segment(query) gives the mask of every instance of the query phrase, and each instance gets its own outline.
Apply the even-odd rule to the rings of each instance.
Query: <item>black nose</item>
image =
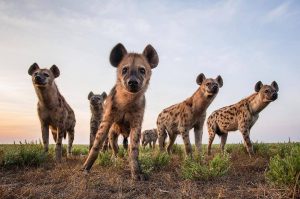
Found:
[[[277,99],[278,95],[277,93],[273,93],[272,96],[273,101],[274,100]]]
[[[135,80],[129,80],[128,85],[131,87],[136,88],[138,86],[138,82]]]
[[[215,84],[212,88],[213,93],[214,92],[217,92],[218,90],[218,86],[216,85]]]
[[[35,75],[35,80],[39,82],[43,81],[42,80],[41,76],[37,75],[36,77]]]

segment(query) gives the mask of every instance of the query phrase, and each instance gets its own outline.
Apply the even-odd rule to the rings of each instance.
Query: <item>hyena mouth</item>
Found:
[[[42,82],[36,81],[35,80],[34,85],[39,86],[46,86],[47,83],[46,82]]]

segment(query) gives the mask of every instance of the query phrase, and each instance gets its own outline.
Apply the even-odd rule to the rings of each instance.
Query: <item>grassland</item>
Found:
[[[51,146],[49,154],[43,154],[42,144],[25,144],[0,145],[0,198],[300,198],[300,143],[287,143],[273,144],[255,143],[254,148],[256,153],[254,157],[249,158],[242,144],[227,144],[225,153],[220,155],[218,146],[213,145],[213,155],[208,156],[204,153],[192,159],[185,158],[183,146],[175,145],[172,156],[165,153],[160,153],[156,150],[140,149],[140,160],[143,171],[149,176],[149,180],[144,182],[135,182],[130,179],[130,171],[127,152],[121,147],[117,158],[111,158],[111,151],[101,153],[92,169],[90,174],[86,175],[79,171],[88,152],[87,145],[75,145],[73,151],[74,157],[66,159],[65,150],[63,163],[57,164],[54,159],[54,146]]]

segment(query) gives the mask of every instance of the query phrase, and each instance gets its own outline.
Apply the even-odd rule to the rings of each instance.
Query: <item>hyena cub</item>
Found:
[[[54,65],[49,69],[40,69],[38,64],[34,63],[28,70],[28,74],[32,76],[32,80],[38,99],[37,109],[39,117],[41,124],[42,136],[44,147],[45,152],[47,152],[49,144],[49,128],[50,128],[54,139],[56,143],[56,160],[60,163],[62,156],[62,139],[66,137],[67,132],[68,134],[68,146],[67,151],[68,155],[71,155],[72,144],[74,139],[74,129],[76,121],[75,116],[73,111],[64,98],[60,93],[55,83],[54,79],[60,75],[60,71],[56,65]]]
[[[155,68],[158,64],[159,60],[158,56],[154,48],[150,44],[145,48],[142,54],[132,53],[128,53],[124,46],[121,44],[117,44],[112,50],[110,56],[110,63],[117,68],[117,77],[116,84],[111,91],[106,100],[102,121],[99,126],[93,146],[90,151],[87,159],[84,164],[83,168],[85,172],[88,172],[97,158],[99,152],[108,136],[110,129],[114,129],[116,134],[121,133],[126,133],[125,137],[130,136],[130,159],[131,175],[134,180],[142,180],[146,178],[141,171],[138,159],[139,152],[138,150],[145,105],[145,95],[151,76],[151,69]],[[116,141],[117,136],[113,136],[110,140],[112,146],[115,154],[117,149],[116,145]]]
[[[208,154],[211,155],[211,146],[215,136],[215,133],[221,137],[221,150],[224,151],[224,149],[229,131],[234,131],[238,130],[243,134],[244,144],[251,158],[254,153],[250,138],[250,130],[257,120],[261,111],[271,102],[277,99],[278,95],[277,93],[279,90],[278,84],[274,81],[269,85],[263,85],[261,81],[256,83],[255,88],[256,93],[255,93],[235,104],[228,106],[222,108],[213,112],[209,117],[207,121],[208,133],[209,133]]]
[[[194,127],[195,142],[197,151],[200,155],[201,150],[203,129],[203,125],[205,120],[206,115],[206,111],[209,106],[216,96],[219,90],[223,85],[223,81],[221,76],[219,76],[215,79],[210,78],[206,78],[204,74],[201,73],[196,80],[197,84],[200,85],[196,92],[193,95],[182,102],[169,107],[163,110],[159,115],[157,121],[157,125],[159,144],[160,150],[163,151],[167,134],[168,133],[170,141],[167,148],[169,154],[173,145],[178,134],[181,134],[184,142],[186,154],[192,156],[192,148],[189,137],[189,131]]]
[[[158,136],[157,129],[152,129],[150,130],[146,130],[142,132],[141,140],[142,144],[143,147],[145,148],[148,143],[152,149],[153,148],[154,150],[155,146]]]
[[[90,122],[90,143],[89,148],[90,150],[92,146],[95,139],[96,134],[98,129],[98,127],[102,119],[103,110],[104,104],[104,102],[107,96],[106,92],[104,92],[101,94],[95,94],[91,91],[88,95],[88,99],[90,102],[91,117]]]

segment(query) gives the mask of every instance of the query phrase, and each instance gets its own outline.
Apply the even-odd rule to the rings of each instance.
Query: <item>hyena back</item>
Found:
[[[257,120],[261,111],[271,102],[277,99],[278,95],[279,88],[276,82],[274,80],[271,85],[263,85],[261,81],[256,83],[255,88],[256,93],[253,94],[237,103],[220,109],[213,112],[209,117],[207,121],[208,133],[209,133],[208,154],[211,155],[211,146],[215,136],[215,133],[221,137],[221,150],[224,151],[224,149],[229,131],[234,131],[238,130],[243,134],[244,144],[251,158],[254,153],[252,145],[250,138],[250,130]]]
[[[138,149],[145,106],[145,97],[144,93],[146,92],[151,76],[151,70],[157,66],[159,61],[158,56],[154,48],[150,44],[145,48],[142,54],[132,53],[128,53],[124,46],[121,44],[117,44],[112,50],[110,56],[110,61],[113,66],[117,68],[117,79],[116,84],[111,91],[106,100],[102,121],[99,126],[93,146],[90,151],[87,159],[84,164],[83,168],[85,172],[88,172],[91,168],[98,155],[99,150],[101,149],[105,140],[108,136],[110,128],[114,125],[121,129],[118,133],[127,132],[130,138],[130,162],[132,178],[136,180],[142,180],[146,178],[140,169],[138,158],[139,153]],[[111,140],[113,143],[117,136],[115,136]]]
[[[155,146],[158,136],[157,129],[153,129],[149,130],[146,130],[142,132],[141,140],[142,144],[143,147],[145,148],[147,144],[149,144],[151,148],[155,148]]]
[[[218,93],[219,89],[223,85],[223,81],[221,76],[219,76],[215,79],[207,78],[202,73],[197,77],[196,81],[199,87],[195,93],[184,101],[178,104],[172,106],[163,110],[159,115],[157,119],[157,125],[159,144],[160,150],[164,151],[165,141],[168,132],[170,141],[167,147],[168,153],[171,153],[172,145],[173,145],[178,134],[181,134],[184,142],[186,154],[192,157],[192,148],[189,137],[189,133],[190,129],[194,128],[195,142],[197,151],[200,155],[201,150],[203,129],[203,125],[205,120],[206,114],[206,110]]]
[[[55,83],[54,79],[60,75],[60,71],[56,65],[54,65],[49,69],[40,69],[39,65],[35,63],[28,69],[28,74],[32,76],[33,85],[39,101],[37,107],[39,117],[41,125],[43,143],[44,145],[44,151],[48,153],[49,143],[49,128],[50,128],[54,139],[56,143],[56,160],[60,163],[62,156],[62,139],[66,137],[67,132],[68,134],[68,146],[67,151],[68,155],[71,155],[71,151],[74,138],[74,129],[76,121],[75,116],[73,111],[64,98],[60,93]]]

